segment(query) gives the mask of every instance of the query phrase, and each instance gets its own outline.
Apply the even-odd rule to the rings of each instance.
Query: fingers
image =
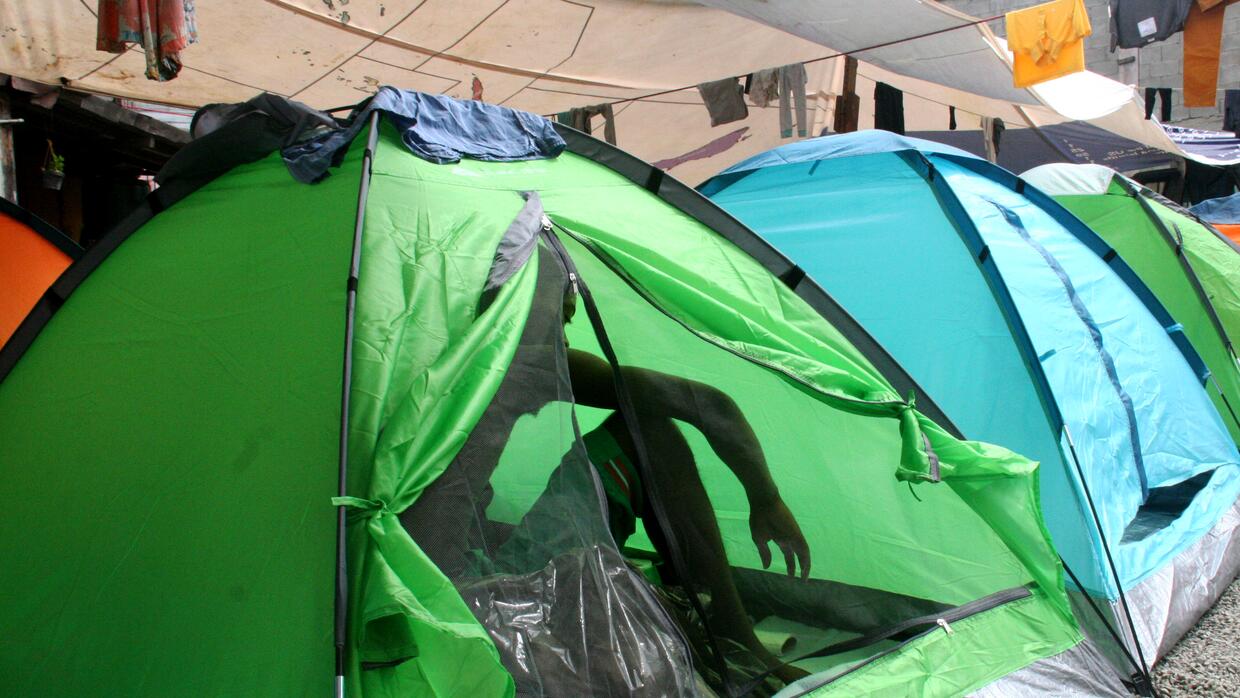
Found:
[[[809,547],[803,539],[796,539],[789,541],[775,541],[783,553],[788,577],[797,576],[798,565],[800,570],[799,578],[805,581],[809,577],[811,562]]]
[[[786,543],[781,542],[779,546],[783,553],[787,570],[787,575],[793,578],[796,574],[796,557],[792,546]]]
[[[754,542],[758,550],[763,569],[769,569],[772,559],[768,541],[754,538]]]
[[[795,546],[798,559],[801,569],[801,579],[806,580],[809,576],[811,565],[810,551],[805,539],[801,539],[795,542]]]

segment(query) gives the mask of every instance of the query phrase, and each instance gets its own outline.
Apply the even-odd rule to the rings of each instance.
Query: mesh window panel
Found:
[[[619,266],[566,235],[561,238],[597,302],[635,401],[650,460],[646,492],[666,502],[674,534],[685,554],[692,579],[669,594],[698,590],[717,641],[726,648],[730,684],[741,687],[768,669],[810,653],[882,631],[910,619],[941,612],[1029,582],[1028,574],[990,528],[946,485],[920,485],[915,492],[895,478],[900,446],[896,420],[855,415],[829,406],[808,389],[784,375],[706,341],[658,309],[617,273]],[[784,680],[808,673],[839,674],[926,629],[919,627],[838,653],[797,662],[778,673]],[[771,564],[765,570],[754,532],[794,540],[793,529],[802,532],[810,556],[788,563],[779,547],[770,543]],[[580,311],[566,330],[572,350],[601,355],[589,324]],[[642,522],[649,536],[635,535],[620,545],[658,551],[661,536],[648,516]],[[680,618],[698,654],[703,652],[700,623]],[[706,675],[717,688],[719,677]]]
[[[507,670],[514,676],[518,696],[643,696],[696,695],[691,661],[683,637],[645,579],[625,562],[609,531],[603,487],[588,459],[574,413],[564,337],[563,308],[569,280],[553,254],[542,248],[530,262],[539,265],[538,288],[518,349],[493,400],[451,466],[401,516],[402,523],[422,549],[455,584],[463,599],[492,637]]]

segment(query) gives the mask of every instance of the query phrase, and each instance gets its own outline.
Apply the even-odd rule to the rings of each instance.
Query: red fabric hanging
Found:
[[[141,45],[145,51],[148,79],[164,81],[174,79],[182,67],[179,52],[197,41],[194,4],[193,0],[99,0],[97,46],[98,50],[116,53],[123,53],[131,43]]]

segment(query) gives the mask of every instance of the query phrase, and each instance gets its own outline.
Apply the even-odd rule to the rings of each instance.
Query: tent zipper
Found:
[[[1020,600],[1032,597],[1032,591],[1027,587],[1023,586],[1001,591],[952,609],[931,621],[926,621],[933,624],[925,630],[875,655],[839,674],[797,693],[794,698],[801,698],[848,675],[852,674],[873,663],[902,649],[913,642],[926,637],[941,629],[950,637],[956,633],[950,625],[951,622],[958,622]]]

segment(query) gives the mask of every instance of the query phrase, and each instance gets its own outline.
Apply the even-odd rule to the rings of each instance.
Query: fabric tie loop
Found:
[[[336,507],[346,507],[350,509],[348,515],[350,519],[357,520],[375,518],[391,513],[387,506],[387,503],[381,500],[372,500],[349,496],[337,496],[331,498],[332,505]]]

